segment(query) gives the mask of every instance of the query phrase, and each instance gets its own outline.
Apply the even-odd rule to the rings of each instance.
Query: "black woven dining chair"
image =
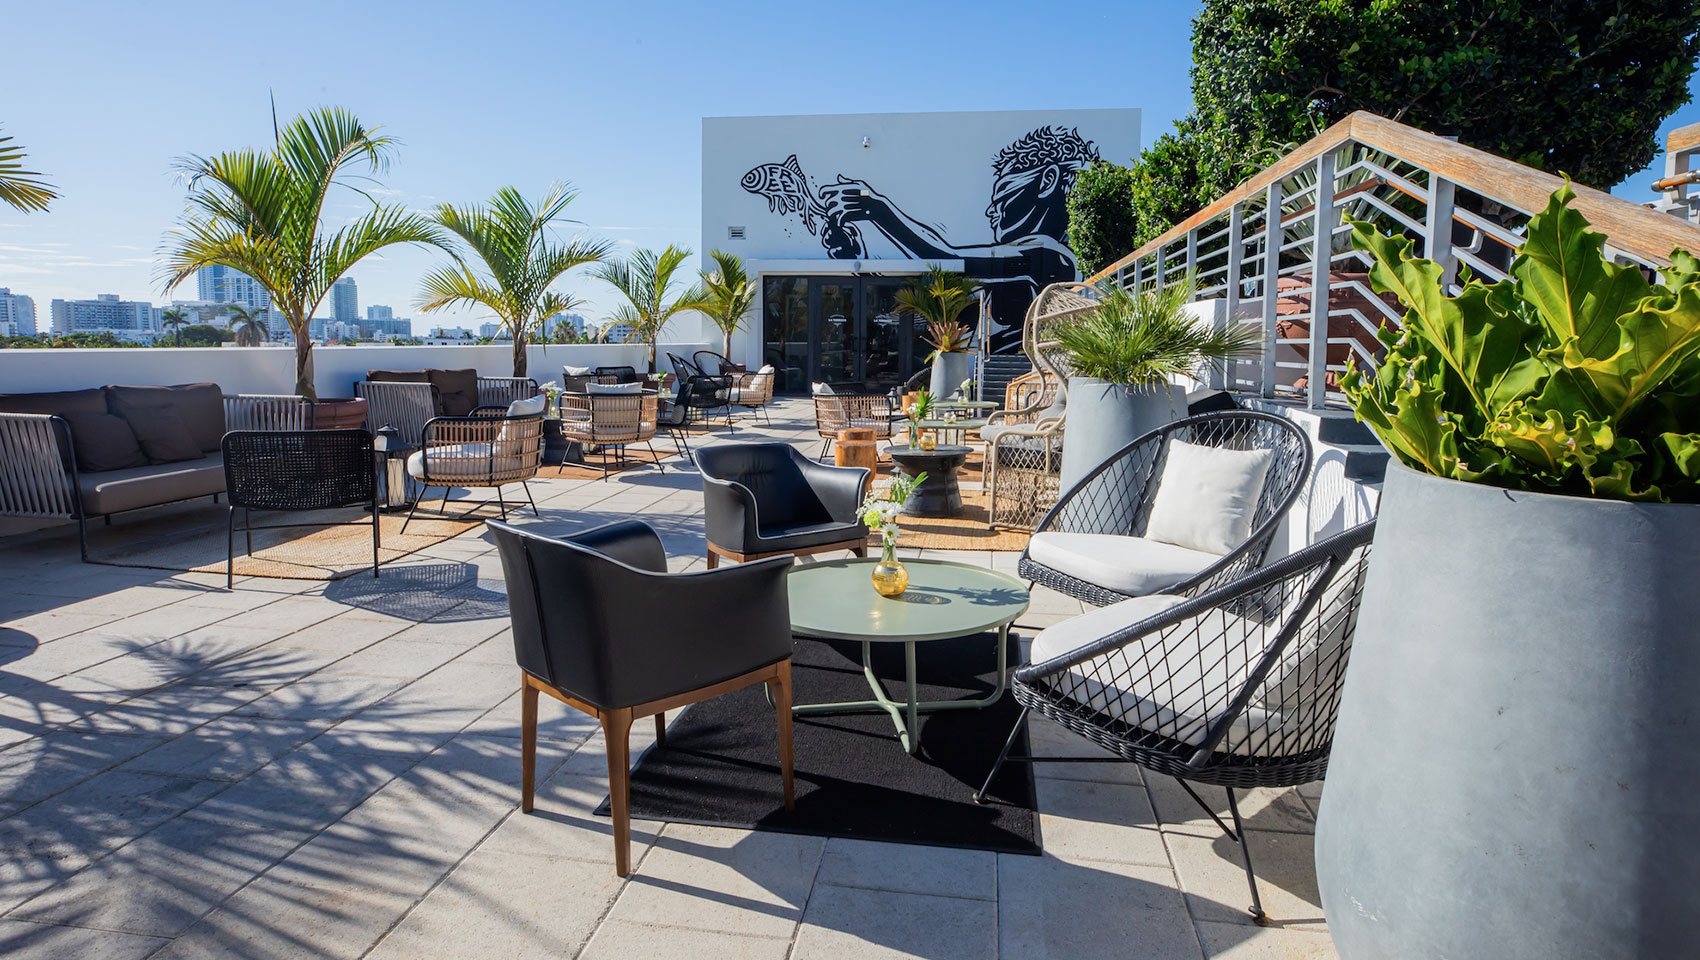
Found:
[[[311,430],[307,431],[234,431],[224,434],[221,446],[227,497],[227,589],[233,588],[234,544],[237,512],[241,510],[247,555],[253,555],[253,530],[370,524],[372,529],[373,578],[379,577],[381,534],[379,524],[380,501],[372,434],[364,430]],[[254,526],[251,517],[252,510],[284,511],[320,510],[359,505],[369,511],[369,520],[282,523]]]
[[[1193,595],[1233,580],[1262,562],[1281,522],[1294,503],[1310,470],[1313,449],[1305,433],[1287,418],[1255,411],[1236,410],[1200,414],[1169,423],[1134,440],[1085,476],[1064,494],[1040,521],[1018,561],[1019,576],[1099,607],[1148,593]],[[1119,568],[1124,576],[1140,563],[1128,540],[1143,539],[1161,483],[1171,444],[1177,440],[1204,447],[1242,451],[1271,450],[1270,462],[1252,514],[1249,535],[1222,555],[1191,551],[1190,566],[1167,571],[1159,589],[1135,590],[1106,582],[1098,574]]]
[[[1320,780],[1326,771],[1374,530],[1371,520],[1191,598],[1168,596],[1141,597],[1092,611],[1041,631],[1031,643],[1030,664],[1015,672],[1011,690],[1023,708],[999,757],[974,799],[983,803],[1005,763],[1131,761],[1146,770],[1171,776],[1241,849],[1255,920],[1266,923],[1235,791],[1259,787],[1286,787]],[[1035,712],[1110,752],[1086,757],[1012,756],[1011,751],[1030,714]],[[1226,790],[1231,828],[1190,784],[1218,785]]]

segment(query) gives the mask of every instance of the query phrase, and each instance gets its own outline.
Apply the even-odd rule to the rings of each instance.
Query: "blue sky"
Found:
[[[172,169],[172,158],[269,142],[271,93],[282,116],[328,103],[344,106],[403,141],[384,187],[395,201],[422,208],[439,201],[473,202],[510,183],[535,196],[551,179],[569,179],[582,193],[569,211],[587,233],[629,245],[699,244],[700,118],[722,115],[1092,107],[1143,107],[1146,143],[1190,109],[1190,23],[1195,3],[887,3],[636,3],[296,2],[286,5],[154,2],[23,4],[7,13],[8,96],[0,107],[0,129],[28,148],[32,161],[65,195],[48,214],[0,213],[0,285],[34,296],[43,320],[49,299],[107,293],[163,301],[153,262],[161,237],[182,210],[184,192]],[[418,277],[441,255],[403,249],[355,268],[362,305],[389,303],[399,316],[414,316]],[[576,276],[563,287],[591,301],[585,315],[596,318],[613,302],[600,283]],[[1651,199],[1643,173],[1616,190],[1634,201]],[[1700,107],[1690,104],[1666,125],[1700,121]],[[353,215],[358,200],[350,194],[328,213]],[[441,323],[477,322],[477,315],[443,315]],[[172,296],[194,298],[190,283]]]

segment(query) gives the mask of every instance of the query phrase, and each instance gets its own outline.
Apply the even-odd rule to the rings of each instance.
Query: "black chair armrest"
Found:
[[[665,573],[667,569],[665,548],[658,534],[648,525],[639,521],[628,520],[603,525],[563,539],[597,551],[628,565],[648,572]]]
[[[741,553],[749,552],[748,548],[759,539],[757,504],[753,493],[741,483],[703,476],[705,534],[708,541],[718,546]]]
[[[795,459],[806,481],[826,508],[835,522],[852,522],[857,520],[858,509],[863,501],[869,472],[866,468],[821,464],[798,454]]]

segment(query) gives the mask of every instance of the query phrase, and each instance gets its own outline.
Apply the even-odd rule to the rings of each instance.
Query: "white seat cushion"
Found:
[[[493,472],[499,474],[523,467],[523,458],[516,456],[497,456],[492,467],[491,444],[479,442],[430,446],[430,476],[426,476],[424,451],[414,451],[407,459],[406,468],[410,476],[420,480],[465,482],[482,480]]]
[[[1067,669],[1069,677],[1046,680],[1074,701],[1135,727],[1191,745],[1200,744],[1242,686],[1274,629],[1213,609],[1172,628],[1147,636]],[[1031,644],[1030,659],[1034,664],[1048,661],[1162,612],[1182,598],[1149,595],[1111,605],[1040,631]],[[1254,701],[1232,722],[1219,750],[1255,757],[1281,754],[1287,719]]]
[[[1088,583],[1136,597],[1159,593],[1195,575],[1220,559],[1219,555],[1139,537],[1099,534],[1055,532],[1036,533],[1030,540],[1028,554],[1033,561]]]
[[[1252,532],[1256,509],[1275,452],[1269,449],[1240,450],[1199,445],[1171,439],[1145,531],[1147,538],[1196,550],[1226,555],[1245,541]]]
[[[544,413],[547,405],[547,396],[539,394],[534,397],[516,400],[509,404],[506,415],[511,417],[516,416],[530,416]]]

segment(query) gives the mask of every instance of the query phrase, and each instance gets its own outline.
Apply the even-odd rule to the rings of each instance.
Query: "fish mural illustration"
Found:
[[[798,214],[809,232],[820,237],[823,245],[833,258],[858,258],[865,254],[858,228],[844,222],[840,216],[830,212],[801,168],[796,155],[792,154],[782,163],[765,163],[750,169],[740,180],[742,188],[767,200],[770,212],[783,216]]]

